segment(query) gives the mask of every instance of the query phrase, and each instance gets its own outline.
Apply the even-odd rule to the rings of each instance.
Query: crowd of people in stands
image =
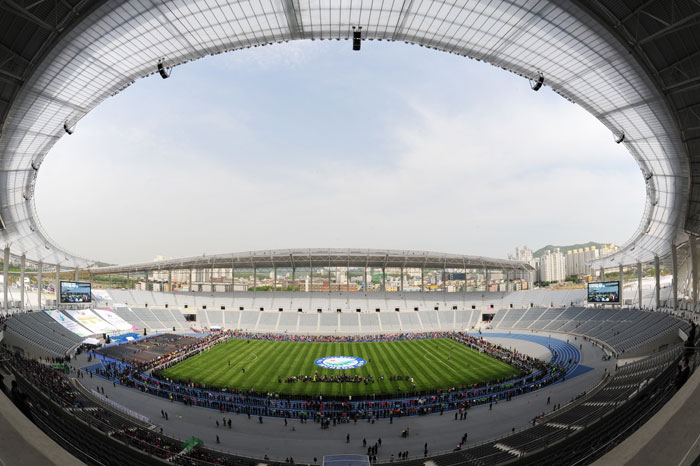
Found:
[[[8,351],[1,346],[0,358],[7,360],[14,367],[23,373],[30,383],[48,393],[52,393],[55,401],[65,407],[74,406],[76,402],[75,391],[67,379],[59,372],[55,370],[50,366],[42,363],[34,359],[27,359],[16,353]]]
[[[439,332],[421,332],[415,333],[411,332],[391,334],[379,334],[354,336],[350,335],[300,335],[284,333],[265,333],[245,332],[236,330],[227,332],[231,338],[254,340],[276,341],[297,342],[324,342],[345,343],[368,342],[395,341],[407,341],[450,337],[454,332],[449,331]]]

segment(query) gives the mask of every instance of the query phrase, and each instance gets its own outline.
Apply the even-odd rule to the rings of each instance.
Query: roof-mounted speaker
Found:
[[[161,59],[157,64],[157,68],[158,72],[163,79],[167,79],[170,75],[172,68],[166,68],[163,63]]]
[[[530,80],[531,89],[534,91],[539,91],[543,85],[544,83],[544,75],[540,72],[538,72],[538,76],[537,80],[533,81],[534,80]]]

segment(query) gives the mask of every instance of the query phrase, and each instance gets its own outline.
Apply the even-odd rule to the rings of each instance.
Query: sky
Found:
[[[97,107],[77,124],[74,135],[61,137],[42,164],[36,186],[36,205],[43,227],[58,245],[83,257],[120,264],[150,261],[157,256],[176,257],[282,248],[391,248],[505,257],[516,246],[528,245],[534,250],[547,244],[569,244],[590,241],[622,243],[631,237],[642,218],[645,196],[643,177],[634,159],[595,118],[547,88],[534,93],[525,79],[478,61],[400,43],[364,42],[360,52],[353,52],[348,41],[300,41],[215,55],[175,68],[167,81],[156,75],[142,79]],[[70,205],[78,215],[69,222],[60,206]]]

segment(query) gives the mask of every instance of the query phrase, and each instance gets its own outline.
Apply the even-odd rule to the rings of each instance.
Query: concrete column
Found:
[[[56,267],[55,288],[55,292],[56,306],[58,307],[60,304],[60,264],[57,264]]]
[[[295,290],[296,285],[295,276],[295,267],[292,267],[292,292],[296,291]]]
[[[191,267],[189,270],[188,287],[188,289],[190,292],[194,291],[192,289],[193,275],[193,270]]]
[[[39,261],[38,265],[37,284],[38,287],[37,292],[37,300],[39,309],[43,308],[42,307],[42,283],[43,263]]]
[[[273,266],[273,292],[277,291],[276,290],[277,282],[277,268]]]
[[[172,270],[169,269],[168,272],[168,287],[170,292],[173,292],[172,281]]]
[[[364,268],[363,283],[363,287],[365,292],[369,291],[368,290],[367,270],[367,269],[366,265]]]
[[[384,268],[382,268],[382,291],[385,292],[386,292],[386,269]]]
[[[78,282],[79,278],[79,270],[77,267],[74,272],[74,281],[77,282]]]
[[[599,270],[600,276],[600,282],[605,281],[605,276],[604,269],[602,266]]]
[[[639,309],[642,309],[643,305],[642,286],[642,266],[641,262],[638,262],[637,265],[638,290],[638,305]]]
[[[20,260],[20,308],[23,312],[25,309],[25,277],[26,261],[26,257],[23,253]]]
[[[3,276],[4,277],[3,286],[3,307],[6,315],[9,311],[8,294],[9,270],[10,251],[9,247],[5,247],[4,250]]]
[[[672,243],[671,248],[672,270],[672,275],[673,279],[672,286],[673,309],[678,311],[678,271],[677,250],[676,245]]]
[[[257,269],[255,265],[253,268],[253,275],[254,273],[253,281],[254,287],[253,285],[254,291],[257,291]]]
[[[697,240],[694,235],[690,235],[689,240],[690,251],[691,267],[692,292],[693,306],[693,313],[696,310],[698,302],[698,263]]]
[[[425,268],[421,267],[421,292],[424,292],[424,269]]]
[[[329,292],[331,292],[331,268],[329,264],[328,271],[328,276],[327,274],[329,285]]]
[[[624,304],[623,295],[623,287],[624,283],[623,276],[623,265],[619,265],[619,294],[620,304],[621,308]]]
[[[214,280],[214,269],[212,266],[210,269],[210,284],[211,292],[213,293],[215,289]]]
[[[404,271],[404,269],[402,266],[400,269],[400,285],[399,289],[402,293],[403,291]]]
[[[660,261],[658,256],[655,256],[654,260],[655,274],[655,307],[657,311],[660,307]]]
[[[489,278],[489,271],[486,267],[484,270],[485,282],[485,292],[488,292]]]
[[[92,272],[89,272],[89,281],[91,288],[92,289],[94,278],[94,276]],[[128,283],[128,279],[127,280],[127,285]],[[128,273],[127,276],[128,277]]]

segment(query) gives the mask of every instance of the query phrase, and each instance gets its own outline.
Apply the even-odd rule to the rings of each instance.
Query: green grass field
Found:
[[[163,372],[166,377],[202,383],[212,386],[290,394],[322,395],[358,395],[390,393],[413,391],[410,381],[389,381],[389,375],[413,376],[416,390],[441,389],[511,376],[519,372],[507,364],[456,343],[450,339],[355,343],[328,343],[286,342],[232,339],[182,362]],[[278,383],[278,376],[284,378],[302,375],[341,375],[343,371],[321,368],[314,364],[315,359],[327,356],[353,356],[365,359],[368,363],[360,368],[344,371],[348,375],[372,376],[375,380],[374,384],[354,383],[328,383],[315,382]],[[378,380],[381,375],[386,376],[382,382]]]

